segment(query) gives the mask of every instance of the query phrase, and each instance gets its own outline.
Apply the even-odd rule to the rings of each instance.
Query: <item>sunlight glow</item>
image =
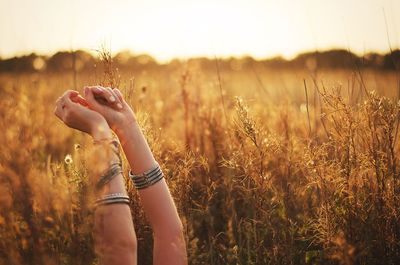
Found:
[[[104,42],[108,43],[114,52],[125,49],[131,50],[135,53],[148,53],[160,60],[168,60],[175,57],[206,56],[238,56],[251,55],[259,58],[279,55],[290,57],[302,51],[337,47],[350,48],[359,53],[370,50],[383,51],[389,50],[389,41],[393,49],[399,46],[400,17],[396,15],[400,9],[400,1],[388,0],[377,1],[373,0],[331,1],[306,0],[292,1],[250,0],[246,1],[228,0],[213,1],[207,0],[200,1],[180,0],[163,1],[159,0],[140,1],[134,0],[88,0],[84,1],[18,0],[0,0],[0,33],[1,39],[0,56],[10,56],[29,52],[50,53],[62,49],[96,49]],[[387,38],[384,11],[387,18],[389,40]]]

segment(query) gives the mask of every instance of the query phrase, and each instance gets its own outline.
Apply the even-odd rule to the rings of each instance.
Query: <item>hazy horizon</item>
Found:
[[[111,2],[106,0],[62,1],[40,0],[36,1],[20,0],[0,0],[2,8],[0,12],[0,35],[2,39],[0,46],[0,57],[5,58],[33,53],[49,55],[61,50],[83,50],[90,51],[99,48],[104,42],[113,53],[129,49],[135,54],[149,54],[161,63],[176,58],[209,57],[238,57],[249,56],[259,59],[269,58],[279,56],[289,59],[302,52],[339,48],[348,49],[359,55],[370,52],[385,53],[399,47],[400,17],[395,15],[400,9],[400,1],[387,0],[377,1],[373,0],[333,1],[302,0],[294,2],[287,0],[278,2],[257,0],[241,1],[204,1],[200,2],[175,0],[167,2],[153,0],[144,2],[137,1],[119,0]]]
[[[216,58],[224,60],[231,58],[242,59],[248,57],[250,57],[258,61],[267,60],[272,60],[277,58],[281,58],[288,61],[295,59],[298,56],[302,54],[317,52],[323,53],[323,52],[339,50],[345,50],[347,49],[343,47],[330,47],[332,48],[313,50],[305,50],[295,54],[292,56],[283,56],[279,54],[269,56],[261,57],[255,57],[250,54],[220,56],[216,55],[209,55],[181,56],[174,57],[164,60],[160,60],[152,54],[146,53],[138,53],[131,50],[127,50],[111,51],[113,57],[120,53],[128,53],[132,56],[138,56],[145,55],[151,57],[159,63],[168,63],[174,60],[186,60],[191,59],[204,58],[212,60]],[[76,48],[78,49],[70,50],[62,49],[51,52],[46,53],[42,53],[34,51],[28,51],[24,53],[23,52],[5,57],[0,56],[0,60],[7,60],[12,58],[16,58],[33,54],[37,56],[41,56],[50,57],[54,55],[59,52],[72,52],[81,51],[86,52],[90,54],[94,57],[98,56],[98,52],[94,49],[90,50],[83,48]],[[348,51],[360,57],[367,54],[373,53],[381,55],[389,54],[391,52],[389,49],[385,51],[377,51],[371,50],[364,53],[358,53],[351,50],[347,50]],[[99,49],[102,47],[99,45]],[[398,48],[393,50],[399,50]]]

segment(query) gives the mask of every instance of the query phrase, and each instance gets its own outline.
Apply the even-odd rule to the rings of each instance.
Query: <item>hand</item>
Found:
[[[128,125],[136,122],[136,118],[133,111],[124,99],[119,89],[115,89],[107,88],[99,86],[88,86],[84,88],[84,93],[85,99],[90,109],[98,112],[104,117],[108,124],[115,132],[118,135],[122,134],[124,129]]]
[[[103,116],[95,111],[91,110],[87,107],[88,105],[85,99],[79,95],[78,91],[67,90],[56,102],[56,106],[54,112],[55,115],[61,120],[69,127],[76,129],[89,134],[98,139],[103,138],[107,138],[112,136],[110,129],[106,121]]]

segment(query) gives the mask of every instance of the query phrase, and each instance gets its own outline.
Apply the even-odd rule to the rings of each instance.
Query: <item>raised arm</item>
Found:
[[[157,164],[132,110],[123,98],[119,90],[99,87],[87,87],[85,90],[85,97],[90,107],[103,115],[106,119],[108,123],[118,136],[130,165],[133,175],[139,175],[150,170],[155,168]],[[155,265],[168,264],[174,265],[187,264],[186,244],[185,243],[181,221],[165,180],[161,180],[146,188],[138,190],[143,206],[146,215],[153,229],[154,235],[154,245],[153,260]],[[101,97],[108,102],[101,104],[94,97]]]
[[[95,208],[94,218],[95,228],[94,226],[95,249],[101,265],[106,265],[121,264],[132,265],[137,263],[136,237],[133,225],[132,218],[129,206],[125,203],[126,199],[120,199],[126,196],[126,192],[123,177],[118,170],[107,175],[111,180],[97,188],[94,196],[104,200]],[[69,127],[88,133],[97,144],[93,145],[87,161],[89,166],[88,170],[93,175],[89,177],[94,179],[93,183],[98,183],[99,177],[105,172],[113,162],[118,161],[118,157],[115,155],[108,139],[112,139],[112,133],[105,119],[98,113],[83,106],[85,102],[83,98],[75,91],[67,91],[64,95],[57,100],[54,113],[59,118]],[[114,197],[113,202],[110,197]]]

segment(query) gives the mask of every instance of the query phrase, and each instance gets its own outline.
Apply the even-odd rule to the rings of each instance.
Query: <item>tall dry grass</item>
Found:
[[[97,264],[93,249],[92,230],[93,214],[88,197],[87,155],[90,148],[90,139],[81,133],[67,129],[52,114],[55,98],[77,81],[78,87],[87,84],[119,85],[135,109],[154,153],[163,168],[184,224],[190,264],[398,264],[400,260],[400,196],[399,135],[400,103],[396,97],[396,76],[390,73],[368,72],[362,74],[345,71],[325,71],[312,78],[305,72],[264,69],[241,70],[205,69],[198,65],[188,64],[139,72],[133,80],[132,74],[114,72],[107,63],[104,72],[100,67],[95,74],[80,74],[72,78],[67,74],[0,75],[0,127],[2,131],[0,161],[0,264]],[[127,182],[133,218],[139,241],[139,264],[151,264],[152,233],[140,206],[140,200],[131,184]]]

